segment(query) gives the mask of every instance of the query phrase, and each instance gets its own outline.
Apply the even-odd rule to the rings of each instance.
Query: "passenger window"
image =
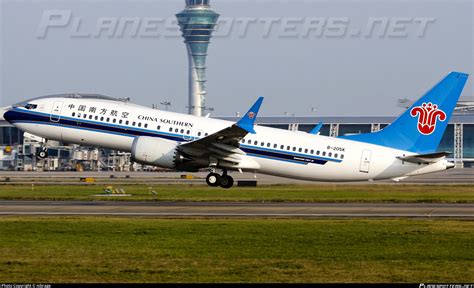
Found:
[[[291,147],[289,146],[287,146],[287,150],[290,151]]]
[[[90,121],[93,117],[93,115],[89,115],[89,116]]]
[[[205,137],[206,137],[210,134],[207,133],[205,133]]]
[[[190,135],[190,130],[187,130],[186,134],[189,135]]]
[[[271,145],[271,143],[267,143],[267,147],[270,147]]]
[[[104,121],[104,117],[102,117],[101,116],[100,121]]]
[[[273,144],[275,145],[272,147],[276,149],[278,146],[277,144]]]
[[[98,120],[98,116],[95,116],[95,120]]]
[[[332,154],[333,153],[329,152],[328,157],[332,157]]]
[[[326,156],[326,153],[327,152],[323,151],[322,156]]]
[[[74,111],[72,114],[72,117],[75,117],[76,113]]]
[[[294,148],[291,150],[296,151],[296,147],[292,147]]]
[[[284,150],[284,145],[281,145],[280,148],[282,150]]]
[[[125,124],[128,125],[129,125],[129,121],[127,120]]]
[[[254,145],[258,145],[258,141],[254,141]]]
[[[119,124],[122,124],[123,122],[124,121],[120,119],[119,122]]]
[[[308,149],[305,149],[304,153],[308,153]]]
[[[175,133],[178,133],[179,131],[179,129],[177,128],[175,128]]]
[[[302,148],[300,148],[299,147],[298,152],[302,152]]]
[[[144,128],[148,128],[148,124],[146,123],[144,126]]]
[[[85,120],[87,118],[87,114],[84,114],[83,117]]]
[[[265,145],[265,143],[263,142],[261,142],[261,146],[264,147]]]
[[[136,122],[132,122],[132,126],[136,126]]]
[[[114,123],[116,123],[116,119],[114,117],[113,122]]]
[[[77,116],[79,119],[81,117],[81,113],[78,113]]]
[[[198,136],[201,136],[203,134],[200,132],[198,132]]]
[[[157,130],[161,130],[161,126],[157,126]]]
[[[344,159],[345,156],[342,154],[340,158],[343,159]]]
[[[141,127],[142,125],[142,123],[140,121],[138,124],[138,127]]]
[[[110,122],[110,118],[107,118],[106,121],[109,122]]]
[[[246,143],[251,144],[251,141],[253,140],[248,140],[248,142]]]
[[[183,134],[184,134],[184,129],[181,129],[180,133]]]
[[[336,158],[338,158],[338,154],[337,153],[333,156]]]
[[[320,151],[318,150],[316,153],[316,155],[320,155]]]
[[[173,130],[173,128],[171,126],[169,129],[169,132],[172,132]]]
[[[311,150],[310,153],[313,154],[314,154],[314,150]]]

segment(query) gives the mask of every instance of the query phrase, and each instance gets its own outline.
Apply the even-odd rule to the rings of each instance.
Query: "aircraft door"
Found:
[[[370,173],[369,172],[371,161],[371,157],[372,153],[371,150],[363,150],[361,158],[360,168],[360,172],[366,173]]]
[[[63,103],[62,101],[55,101],[52,108],[50,116],[50,121],[53,122],[58,122],[60,121],[60,117],[62,109]]]

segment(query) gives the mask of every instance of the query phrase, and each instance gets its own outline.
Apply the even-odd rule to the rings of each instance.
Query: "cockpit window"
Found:
[[[37,109],[38,105],[34,104],[26,104],[25,106],[24,104],[24,108],[29,109],[27,110],[32,110]]]

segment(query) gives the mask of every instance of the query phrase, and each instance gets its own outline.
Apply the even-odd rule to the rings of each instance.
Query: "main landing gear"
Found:
[[[220,175],[214,172],[212,172],[206,177],[206,181],[209,186],[213,187],[217,187],[219,186],[223,188],[228,189],[232,187],[234,183],[234,181],[232,177],[228,175],[227,176],[227,171],[224,170],[224,171],[223,175]]]

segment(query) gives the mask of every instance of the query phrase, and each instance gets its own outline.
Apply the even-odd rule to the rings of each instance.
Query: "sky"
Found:
[[[213,116],[233,116],[238,112],[245,112],[258,96],[265,96],[265,102],[261,112],[263,116],[383,116],[396,115],[402,111],[396,104],[399,98],[418,99],[452,70],[474,74],[473,1],[452,1],[430,0],[414,1],[268,0],[211,0],[212,9],[221,15],[221,22],[209,47],[206,106],[214,108]],[[6,106],[25,99],[45,95],[67,93],[99,93],[119,98],[130,97],[133,102],[148,106],[167,101],[171,102],[170,111],[185,112],[188,99],[188,63],[185,46],[177,28],[174,15],[184,8],[184,0],[54,0],[50,1],[30,0],[0,0],[0,106]],[[473,82],[471,78],[462,96],[474,96]]]

